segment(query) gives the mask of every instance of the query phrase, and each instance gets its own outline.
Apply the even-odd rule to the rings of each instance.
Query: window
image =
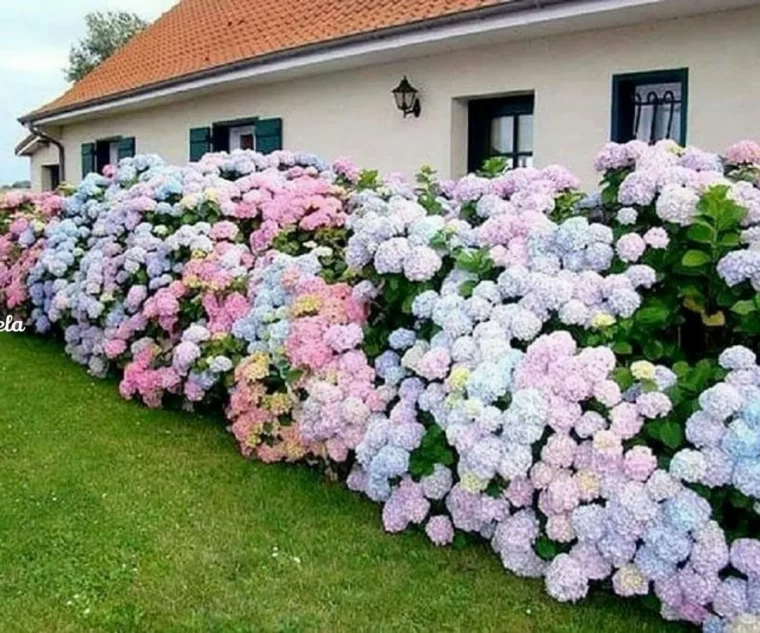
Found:
[[[625,142],[635,139],[650,143],[665,139],[671,139],[682,145],[686,144],[686,132],[688,89],[688,69],[671,70],[615,75],[613,79],[612,112],[612,141]]]
[[[111,137],[113,138],[101,139],[91,143],[83,143],[81,146],[82,168],[82,178],[92,172],[102,173],[104,166],[111,164],[116,165],[122,158],[135,156],[135,137]]]
[[[534,98],[532,94],[514,97],[471,101],[469,105],[469,136],[468,169],[473,172],[481,168],[485,160],[498,156],[506,158],[508,168],[533,166],[533,140]]]
[[[212,145],[213,151],[231,151],[239,149],[255,149],[255,139],[257,119],[255,118],[217,122],[212,125]]]
[[[98,173],[102,173],[104,167],[110,164],[114,165],[118,164],[119,138],[114,138],[112,139],[102,139],[96,141],[96,169]]]
[[[216,122],[211,127],[191,128],[189,135],[189,156],[191,161],[198,161],[208,152],[232,151],[237,149],[252,150],[265,154],[282,149],[282,119],[278,118],[265,119],[253,118]]]

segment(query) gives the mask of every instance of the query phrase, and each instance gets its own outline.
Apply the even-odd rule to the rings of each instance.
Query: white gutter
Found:
[[[445,42],[453,43],[466,38],[481,37],[533,26],[573,19],[583,19],[615,13],[628,9],[666,8],[670,9],[679,8],[679,12],[665,17],[671,17],[713,10],[727,9],[757,4],[760,0],[590,0],[542,6],[541,0],[535,0],[535,8],[483,18],[474,17],[466,21],[383,37],[319,51],[309,52],[291,56],[286,59],[256,62],[252,60],[249,66],[212,75],[145,92],[79,108],[33,120],[36,125],[56,124],[69,119],[104,113],[117,109],[133,107],[159,99],[180,96],[197,90],[227,86],[234,83],[312,67],[317,71],[320,66],[335,62],[358,61],[371,55]]]

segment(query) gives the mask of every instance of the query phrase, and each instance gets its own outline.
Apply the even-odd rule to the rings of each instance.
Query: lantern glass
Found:
[[[405,100],[406,96],[405,93],[398,91],[394,91],[394,96],[396,103],[398,109],[404,111],[406,107]]]
[[[393,93],[397,108],[403,112],[405,116],[416,111],[417,97],[417,91],[409,82],[405,75],[399,84],[392,92]]]

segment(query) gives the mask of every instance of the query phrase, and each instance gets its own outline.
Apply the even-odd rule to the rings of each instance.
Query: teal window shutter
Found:
[[[82,174],[82,179],[90,173],[96,171],[96,148],[95,143],[83,143],[81,146]]]
[[[133,157],[135,154],[135,137],[123,137],[118,142],[118,156],[119,160],[129,157]]]
[[[282,118],[273,118],[271,119],[261,119],[256,122],[255,129],[255,136],[256,140],[255,151],[265,154],[282,149]]]
[[[211,151],[211,127],[204,127],[202,128],[194,128],[190,130],[190,161],[198,161],[205,154]]]

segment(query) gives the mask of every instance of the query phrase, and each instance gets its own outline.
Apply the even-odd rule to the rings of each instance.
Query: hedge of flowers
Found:
[[[118,375],[120,393],[150,406],[221,407],[244,456],[266,461],[304,462],[327,470],[381,505],[385,530],[422,529],[436,546],[488,539],[508,571],[544,579],[548,594],[561,601],[579,601],[594,584],[608,584],[620,597],[640,596],[668,619],[692,622],[710,633],[760,631],[760,390],[756,351],[760,330],[760,145],[744,140],[721,156],[667,142],[610,144],[595,159],[602,182],[600,193],[583,195],[577,179],[562,167],[505,169],[498,159],[458,181],[442,181],[424,167],[415,183],[358,169],[345,158],[329,165],[310,155],[287,152],[212,154],[183,168],[166,165],[154,155],[128,158],[61,194],[9,194],[0,204],[0,312],[23,320],[38,332],[61,336],[70,355],[97,376]]]

